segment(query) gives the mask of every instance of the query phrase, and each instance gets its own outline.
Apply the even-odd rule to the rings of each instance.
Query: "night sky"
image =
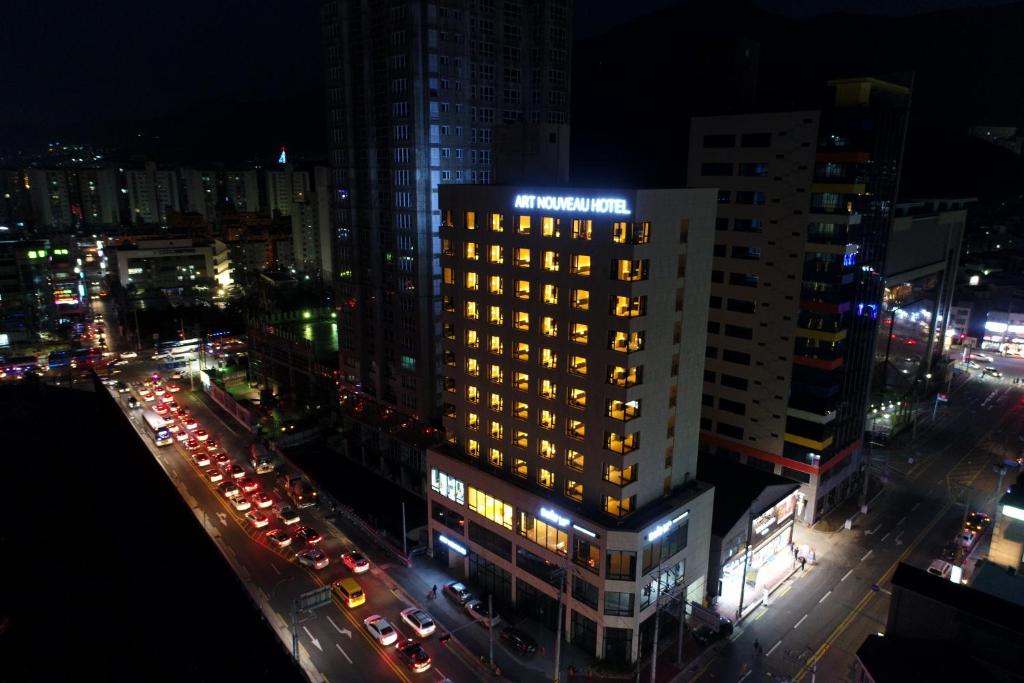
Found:
[[[258,103],[286,98],[317,89],[320,77],[318,0],[180,0],[174,3],[111,1],[83,3],[66,0],[56,3],[7,0],[0,32],[0,152],[14,150],[49,140],[76,138],[101,122],[144,122],[198,108],[197,115],[210,103]],[[794,17],[839,10],[883,13],[898,5],[901,14],[959,6],[1002,4],[996,0],[845,0],[759,0],[764,8]],[[595,36],[614,25],[671,4],[676,0],[577,0],[576,25],[577,37]]]

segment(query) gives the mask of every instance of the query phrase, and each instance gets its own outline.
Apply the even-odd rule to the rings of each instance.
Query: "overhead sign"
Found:
[[[521,194],[515,196],[514,205],[516,209],[557,211],[583,213],[627,215],[632,214],[626,199],[609,197],[594,197]]]
[[[302,594],[295,600],[295,604],[297,611],[308,611],[331,603],[331,587],[329,583],[328,585],[322,587]]]

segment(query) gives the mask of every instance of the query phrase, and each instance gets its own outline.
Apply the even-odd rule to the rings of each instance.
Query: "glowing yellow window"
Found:
[[[504,229],[503,224],[503,215],[496,213],[490,214],[490,228],[492,232],[503,232]]]
[[[492,411],[501,412],[503,411],[504,402],[502,397],[498,394],[494,394],[490,394],[490,399],[489,406]]]
[[[609,348],[616,351],[626,353],[634,352],[642,350],[644,345],[644,333],[641,331],[628,332],[622,331],[616,331],[610,334]]]
[[[583,498],[583,485],[579,482],[571,480],[566,480],[565,485],[565,496],[580,503]]]
[[[572,223],[572,235],[573,239],[592,240],[592,220],[574,219]]]
[[[517,233],[521,235],[529,235],[531,228],[531,218],[528,216],[519,216],[517,224]]]
[[[537,481],[539,485],[545,488],[550,489],[554,488],[555,484],[555,477],[554,473],[543,468],[539,468],[538,471]]]
[[[567,436],[579,440],[583,440],[585,437],[585,425],[581,420],[569,419],[566,425],[566,430]]]
[[[516,360],[524,362],[529,362],[530,348],[529,343],[525,342],[516,342],[515,345],[513,355]]]
[[[603,510],[614,517],[624,517],[634,510],[636,495],[621,499],[606,495],[604,498]]]
[[[467,441],[466,452],[468,456],[475,457],[480,457],[480,442],[474,439],[470,439]]]
[[[476,213],[472,211],[467,211],[465,214],[465,226],[467,230],[475,230],[477,226],[476,225]]]
[[[583,344],[588,343],[589,337],[589,326],[585,323],[580,323],[573,323],[570,329],[570,340],[576,343]]]
[[[567,398],[568,405],[575,408],[585,408],[587,403],[587,394],[584,389],[576,388],[570,388]]]
[[[544,251],[542,255],[542,262],[544,270],[552,272],[557,272],[559,269],[559,262],[558,253],[554,251]]]
[[[449,285],[455,285],[455,272],[453,268],[449,267],[445,267],[443,270],[443,280],[444,284]]]
[[[495,336],[491,336],[489,342],[489,350],[492,354],[501,355],[503,352],[503,343],[501,337]]]
[[[465,287],[467,290],[476,291],[479,289],[479,275],[475,272],[465,272]]]
[[[603,479],[615,485],[622,486],[629,484],[636,480],[637,469],[637,465],[630,465],[624,468],[620,468],[607,463],[604,467]]]
[[[527,432],[522,430],[516,430],[513,432],[512,441],[513,445],[519,448],[524,449],[528,448],[529,440]]]
[[[606,410],[606,415],[611,418],[623,421],[628,421],[640,416],[640,403],[638,399],[625,402],[617,399],[611,399],[607,401]]]
[[[450,323],[443,323],[443,334],[446,339],[454,341],[456,338],[456,334],[454,325]]]
[[[613,295],[612,300],[611,313],[616,316],[621,317],[637,317],[645,314],[646,304],[646,296],[641,295],[634,297],[619,295]]]
[[[443,238],[441,252],[443,256],[454,256],[453,240],[447,238]]]
[[[554,460],[557,456],[557,448],[554,443],[548,440],[543,439],[539,441],[538,450],[539,455],[544,458],[550,460]]]
[[[557,385],[548,379],[542,379],[539,388],[539,395],[544,398],[554,400],[557,396]]]
[[[466,398],[468,402],[473,403],[479,403],[480,399],[480,392],[478,387],[471,385],[467,385],[466,390]]]
[[[516,401],[514,404],[512,414],[516,418],[522,420],[528,420],[529,416],[529,407],[527,403],[522,401]]]
[[[571,355],[568,360],[568,373],[583,376],[587,376],[587,359],[582,356]]]
[[[646,244],[649,240],[650,223],[644,222],[631,223],[625,222],[615,222],[613,225],[613,242],[623,244]]]
[[[494,447],[488,449],[488,462],[491,466],[502,469],[504,460],[502,451]]]
[[[467,301],[465,304],[465,317],[470,320],[475,320],[479,319],[479,306],[477,302],[473,301]]]
[[[542,299],[544,303],[553,305],[558,303],[558,287],[553,284],[544,284],[542,291]]]
[[[499,440],[503,439],[504,430],[503,426],[500,422],[496,421],[491,421],[490,426],[490,435],[492,439]]]
[[[443,305],[443,311],[450,313],[455,313],[456,311],[455,300],[453,296],[447,295],[443,295],[442,299]]]
[[[495,264],[502,264],[504,261],[504,248],[500,245],[491,245],[489,248],[489,262]]]
[[[624,222],[613,222],[613,242],[623,244],[621,243],[626,243],[628,232],[628,223]]]
[[[543,408],[540,412],[538,422],[541,427],[545,429],[554,429],[557,425],[557,418],[554,412]]]
[[[631,387],[640,383],[642,376],[642,366],[625,368],[620,366],[609,366],[608,383],[621,387]]]
[[[541,330],[543,335],[550,337],[556,337],[558,334],[558,325],[553,316],[544,316],[541,321]]]
[[[580,471],[583,471],[584,467],[584,455],[578,451],[569,449],[571,450],[567,450],[566,459],[566,465],[572,469]]]
[[[479,363],[476,358],[466,358],[466,374],[470,376],[479,376],[480,371],[480,367]]]
[[[573,254],[571,261],[571,273],[580,276],[589,276],[591,272],[591,258],[589,255],[579,254]]]
[[[515,311],[514,316],[514,326],[517,330],[524,331],[529,331],[530,326],[529,313],[524,311]]]
[[[503,369],[498,365],[490,365],[488,377],[491,382],[500,384],[503,383],[504,376]]]
[[[479,333],[475,330],[470,329],[466,331],[466,347],[471,349],[475,349],[479,348],[480,340]]]
[[[478,414],[470,412],[471,413],[467,413],[467,421],[466,425],[468,429],[476,431],[480,429],[480,419]]]
[[[623,435],[611,432],[606,434],[605,441],[605,447],[609,450],[617,453],[624,454],[631,452],[637,448],[639,443],[639,433],[632,433]]]
[[[517,476],[524,478],[528,478],[528,466],[526,460],[519,458],[515,458],[513,461],[512,473]]]
[[[466,242],[465,245],[465,258],[468,260],[479,260],[480,255],[479,244],[474,242]]]
[[[515,280],[515,296],[520,299],[528,300],[530,297],[531,286],[529,281],[525,280]]]
[[[647,273],[648,263],[647,259],[637,260],[619,259],[614,262],[614,270],[616,279],[623,281],[638,281],[647,279]]]
[[[531,253],[529,249],[530,248],[520,247],[514,249],[514,266],[521,268],[529,268],[531,264]]]
[[[496,305],[490,305],[488,311],[488,322],[493,325],[499,325],[503,324],[503,312],[501,307]]]
[[[515,372],[513,378],[513,384],[514,388],[520,391],[529,391],[529,375],[524,372]]]
[[[582,289],[572,289],[571,305],[573,309],[586,311],[589,310],[589,291]]]
[[[489,278],[489,292],[495,295],[499,295],[503,294],[503,277],[496,275],[491,275]]]
[[[558,237],[559,235],[557,218],[549,217],[544,217],[541,219],[542,223],[542,236],[547,237]]]
[[[540,365],[545,368],[552,369],[557,368],[558,362],[558,355],[552,349],[543,348],[541,350]]]

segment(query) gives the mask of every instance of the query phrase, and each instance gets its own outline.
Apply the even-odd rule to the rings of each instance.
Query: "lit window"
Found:
[[[645,222],[634,223],[620,222],[613,223],[613,242],[623,244],[646,244],[649,240],[649,223]]]
[[[499,295],[503,294],[503,277],[496,275],[491,275],[489,278],[489,292],[494,295]]]
[[[455,353],[450,350],[446,350],[443,352],[444,364],[447,366],[452,367],[456,367],[456,360]]]
[[[497,365],[490,365],[489,369],[489,373],[488,377],[491,382],[499,384],[503,383],[504,376],[503,371],[501,367]]]
[[[537,481],[540,486],[551,490],[555,485],[555,477],[554,473],[543,468],[539,468],[538,471]]]
[[[479,317],[479,307],[477,302],[473,301],[467,301],[465,304],[465,317],[470,320],[477,320]]]
[[[491,447],[488,451],[488,463],[492,466],[498,468],[503,468],[503,453],[499,449]]]
[[[610,464],[604,465],[603,480],[619,486],[624,486],[636,480],[638,465],[630,465],[624,468],[620,468]]]
[[[480,368],[478,361],[474,358],[466,358],[466,374],[470,376],[479,376]]]
[[[491,421],[490,426],[490,435],[492,439],[497,440],[502,440],[504,431],[503,426],[500,422],[496,421]]]
[[[524,372],[515,372],[513,378],[513,385],[516,390],[525,392],[529,390],[529,375]]]
[[[517,233],[521,235],[529,235],[531,227],[531,220],[529,216],[519,216],[517,224]]]
[[[525,420],[529,420],[529,407],[527,403],[522,401],[516,401],[514,404],[512,414],[516,419]]]
[[[455,272],[453,268],[449,267],[445,267],[443,270],[443,280],[444,284],[449,285],[455,285]]]
[[[630,497],[621,499],[606,495],[604,498],[603,510],[614,517],[622,517],[627,515],[633,511],[635,503],[635,495]]]
[[[573,289],[572,292],[571,304],[573,309],[580,310],[589,310],[589,291],[582,289]]]
[[[631,367],[627,368],[619,366],[609,366],[607,382],[620,387],[631,387],[641,382],[642,376],[642,366]]]
[[[571,419],[566,423],[566,430],[567,436],[580,440],[584,440],[586,430],[585,425],[581,420]]]
[[[503,215],[495,213],[490,215],[490,227],[491,231],[496,232],[503,232]]]
[[[465,258],[468,260],[479,260],[479,247],[478,243],[472,242],[466,242],[465,245]]]
[[[454,297],[447,295],[443,295],[442,299],[443,307],[443,311],[450,313],[455,313],[456,310]]]
[[[606,434],[605,441],[605,448],[611,451],[622,454],[630,453],[638,447],[639,439],[639,433],[634,433],[622,435],[612,432]]]
[[[468,210],[465,214],[465,226],[467,230],[476,230],[476,213]]]
[[[617,399],[611,399],[607,401],[606,410],[606,415],[611,418],[623,421],[628,421],[640,416],[640,403],[638,399],[625,402]]]
[[[545,429],[554,429],[557,424],[557,419],[553,411],[542,409],[540,412],[538,422],[541,427]]]
[[[455,328],[453,324],[449,323],[443,323],[443,334],[446,339],[455,341],[456,337]]]
[[[454,393],[458,390],[454,378],[447,376],[443,376],[443,386],[446,391]]]
[[[557,386],[550,379],[542,379],[539,388],[539,395],[544,398],[554,400],[557,396]]]
[[[578,502],[582,502],[583,496],[583,485],[579,482],[571,480],[566,480],[564,494],[567,497]]]
[[[502,264],[504,261],[504,248],[499,245],[491,245],[489,248],[489,262],[495,264]]]
[[[501,307],[496,305],[489,305],[488,322],[493,325],[499,325],[503,324],[503,312]]]
[[[543,335],[550,337],[556,337],[558,334],[558,324],[552,316],[544,316],[541,321],[541,330]]]
[[[542,299],[544,303],[553,305],[558,303],[558,287],[553,284],[544,284],[542,291]]]
[[[580,471],[583,471],[584,467],[584,455],[578,451],[569,449],[567,452],[566,457],[566,464],[569,468]]]
[[[524,331],[529,331],[530,326],[529,317],[529,313],[524,311],[516,311],[514,314],[514,326],[517,330]]]
[[[490,401],[489,406],[492,411],[498,412],[502,412],[503,410],[504,403],[503,399],[500,395],[491,393],[490,396]]]
[[[528,466],[526,460],[519,458],[515,458],[513,461],[512,473],[517,476],[524,478],[528,478]]]
[[[479,348],[480,339],[477,331],[471,329],[466,331],[466,347],[471,349],[475,349]]]
[[[545,271],[556,272],[559,270],[559,262],[558,253],[554,251],[544,251],[542,255],[542,266]]]
[[[447,238],[443,238],[441,252],[443,256],[454,256],[453,240]]]
[[[542,236],[547,237],[559,237],[559,232],[557,228],[558,221],[552,217],[542,217]]]
[[[640,331],[629,332],[621,331],[610,332],[609,348],[612,350],[625,353],[636,352],[642,350],[644,346],[644,333]]]
[[[572,224],[573,226],[572,235],[573,239],[592,240],[592,221],[588,219],[587,220],[579,219],[574,219]]]
[[[528,363],[530,354],[530,345],[526,342],[516,342],[513,354],[516,360]]]
[[[471,385],[467,385],[466,390],[466,400],[471,403],[479,403],[480,399],[480,392],[477,386]]]
[[[583,344],[588,343],[589,333],[589,326],[585,323],[573,323],[570,329],[570,340],[576,343]]]
[[[575,275],[584,276],[589,276],[591,272],[591,258],[589,255],[577,254],[573,254],[571,261],[571,273]]]
[[[553,350],[546,348],[541,349],[540,365],[545,368],[552,369],[556,368],[558,364],[558,355]]]
[[[520,299],[528,300],[530,297],[530,282],[526,280],[515,280],[515,296]]]
[[[479,415],[471,412],[467,414],[467,421],[466,425],[468,429],[475,431],[479,430],[480,426],[480,422]]]
[[[491,336],[489,342],[489,350],[492,354],[501,355],[503,352],[503,343],[501,338],[497,336]]]
[[[645,259],[639,260],[619,259],[614,262],[614,271],[616,279],[623,281],[639,281],[647,279],[648,261]]]
[[[585,408],[587,403],[587,394],[585,390],[580,388],[570,388],[567,398],[568,405],[575,408]]]
[[[620,317],[637,317],[645,314],[646,304],[646,296],[642,295],[634,297],[619,295],[612,295],[611,300],[611,314]]]
[[[571,355],[568,360],[568,373],[581,376],[586,376],[587,372],[587,359],[581,356]]]
[[[468,456],[475,457],[480,457],[480,445],[478,441],[474,439],[470,439],[467,441],[466,452]]]
[[[529,443],[528,432],[521,430],[516,430],[513,432],[512,441],[513,445],[519,448],[524,449],[528,448]]]
[[[538,446],[538,452],[541,457],[550,460],[554,460],[557,456],[557,448],[553,442],[545,439],[540,439]]]
[[[514,249],[514,266],[521,268],[529,268],[531,264],[531,253],[529,248],[519,247]]]

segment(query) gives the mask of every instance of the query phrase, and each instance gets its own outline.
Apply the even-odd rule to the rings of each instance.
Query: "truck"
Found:
[[[296,508],[301,509],[315,506],[318,502],[318,495],[310,483],[302,476],[283,470],[278,470],[278,482],[285,491],[291,501]]]
[[[249,459],[252,466],[257,474],[265,474],[271,472],[275,469],[275,462],[273,456],[264,443],[257,441],[251,444]]]

